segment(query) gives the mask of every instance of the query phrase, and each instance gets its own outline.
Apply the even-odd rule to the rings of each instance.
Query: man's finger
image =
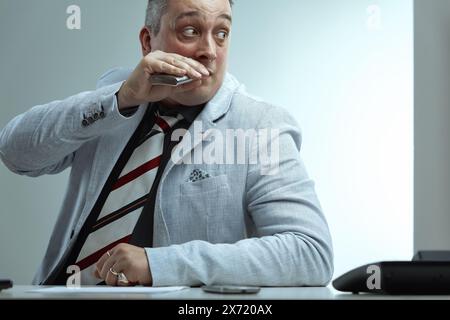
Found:
[[[101,277],[101,271],[103,267],[103,266],[106,261],[110,256],[110,251],[108,251],[104,254],[103,254],[96,264],[96,268],[94,274],[97,277],[101,279],[104,279],[102,278]]]
[[[188,64],[193,68],[205,76],[209,76],[210,74],[206,67],[201,63],[193,59],[189,58],[176,54],[174,54],[178,59]]]
[[[110,256],[111,257],[107,256],[107,260],[104,263],[100,272],[101,279],[106,279],[107,276],[110,271],[110,268],[114,265],[117,258],[115,254],[114,253]]]
[[[182,76],[184,75],[188,72],[182,68],[177,67],[168,63],[164,61],[158,61],[150,68],[156,73],[163,73],[172,74],[178,76]]]
[[[114,270],[118,273],[123,273],[128,281],[131,282],[133,279],[132,271],[130,270],[131,268],[130,263],[128,260],[124,259],[120,259],[114,264],[113,269]],[[120,281],[118,281],[118,285],[129,285],[129,283],[124,283]],[[119,279],[117,280],[120,280],[120,276]]]
[[[172,66],[175,66],[186,71],[187,75],[191,78],[196,79],[201,79],[203,75],[196,69],[192,67],[192,66],[185,62],[172,56],[168,56],[163,59],[166,63]]]
[[[114,267],[110,267],[112,268],[109,268],[105,278],[105,283],[108,285],[112,286],[116,286],[117,284],[117,277],[119,277],[115,274],[113,274],[118,272],[116,271],[115,271]]]

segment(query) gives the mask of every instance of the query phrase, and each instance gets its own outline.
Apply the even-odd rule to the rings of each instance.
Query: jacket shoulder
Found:
[[[284,124],[287,124],[299,127],[297,122],[292,115],[286,108],[267,102],[260,98],[252,95],[243,90],[238,90],[233,96],[231,108],[233,113],[238,117],[244,121],[249,121],[255,127],[267,126],[272,127],[277,127]]]

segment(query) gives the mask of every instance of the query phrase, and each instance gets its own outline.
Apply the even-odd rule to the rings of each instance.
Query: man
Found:
[[[235,78],[226,72],[228,51],[232,20],[231,0],[150,0],[147,12],[147,23],[140,33],[143,58],[133,71],[113,70],[100,79],[98,89],[34,108],[12,120],[0,133],[0,154],[4,163],[14,172],[32,177],[60,172],[70,166],[71,172],[67,193],[44,259],[33,281],[43,284],[65,284],[68,279],[67,269],[74,265],[81,269],[81,284],[140,285],[166,286],[171,285],[232,284],[267,286],[319,286],[327,284],[332,277],[333,263],[331,237],[311,181],[299,156],[301,137],[297,124],[285,111],[250,97]],[[205,161],[193,164],[188,160],[201,147],[206,148],[211,142],[205,135],[213,129],[225,137],[227,130],[256,130],[275,129],[279,136],[266,144],[278,143],[276,171],[264,170],[265,163],[248,161],[231,165]],[[148,78],[158,73],[189,77],[195,81],[177,87],[152,85]],[[244,157],[247,161],[256,147],[254,138],[245,143]],[[190,139],[199,123],[202,127],[203,138],[192,143]],[[238,144],[227,150],[242,151]]]

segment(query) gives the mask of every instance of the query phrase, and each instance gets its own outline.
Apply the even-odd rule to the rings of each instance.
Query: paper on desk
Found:
[[[87,294],[91,293],[110,294],[142,294],[165,293],[177,291],[188,288],[184,286],[170,287],[112,287],[106,286],[84,287],[75,288],[62,286],[57,286],[53,287],[48,287],[30,290],[29,292],[49,294]]]

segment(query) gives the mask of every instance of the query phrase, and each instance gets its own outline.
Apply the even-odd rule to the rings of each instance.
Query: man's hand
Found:
[[[95,276],[105,281],[107,285],[115,286],[134,285],[140,284],[149,286],[152,285],[152,278],[145,250],[141,248],[127,244],[120,244],[115,247],[103,255],[96,264]],[[123,273],[130,283],[126,283],[119,281],[118,276],[113,273]]]
[[[201,79],[210,76],[209,72],[204,65],[194,60],[177,54],[158,51],[154,51],[145,56],[122,86],[118,94],[118,98],[119,110],[139,105],[144,103],[161,101],[165,99],[175,92],[181,92],[191,90],[201,85]],[[188,76],[196,81],[178,87],[158,86],[153,86],[149,80],[150,76],[156,73],[163,73],[178,76]]]

